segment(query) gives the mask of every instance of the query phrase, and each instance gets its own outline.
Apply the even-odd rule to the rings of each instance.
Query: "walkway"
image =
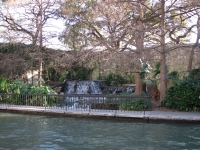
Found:
[[[128,112],[130,111],[120,111],[110,110],[112,111],[106,110],[92,110],[94,109],[88,110],[90,109],[80,110],[76,109],[76,110],[71,109],[65,110],[67,109],[58,109],[58,107],[49,109],[45,109],[45,107],[23,106],[12,106],[0,105],[0,111],[3,112],[11,112],[28,113],[32,113],[52,115],[74,116],[81,117],[93,117],[97,118],[102,117],[107,118],[122,119],[137,120],[150,122],[153,121],[166,121],[171,122],[169,121],[180,122],[193,122],[200,123],[200,112],[179,112],[159,111],[135,111]]]

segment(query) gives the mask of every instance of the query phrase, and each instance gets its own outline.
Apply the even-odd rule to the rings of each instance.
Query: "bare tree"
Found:
[[[151,42],[154,43],[160,47],[157,51],[160,55],[160,60],[161,64],[160,69],[160,101],[164,100],[164,99],[166,92],[167,73],[166,66],[167,66],[166,61],[166,57],[168,53],[172,50],[176,50],[176,48],[181,46],[179,44],[184,43],[184,41],[192,30],[194,26],[194,25],[187,25],[188,19],[192,16],[187,13],[191,12],[196,10],[194,8],[190,9],[186,9],[186,8],[187,7],[182,5],[182,1],[176,0],[161,0],[155,8],[152,8],[153,15],[156,21],[155,21],[152,29],[159,29],[153,35],[151,30],[150,33],[154,36],[150,36],[150,40],[155,42]],[[176,44],[178,44],[178,45],[180,46],[173,46],[175,47],[173,49],[171,43]],[[155,17],[156,15],[157,13],[157,17]]]
[[[181,43],[184,43],[194,27],[194,25],[188,25],[187,22],[190,17],[188,13],[197,9],[194,7],[189,10],[187,6],[183,6],[181,0],[167,0],[155,1],[155,3],[145,0],[129,0],[111,1],[107,0],[101,1],[91,1],[87,0],[77,1],[67,0],[62,6],[62,10],[63,14],[66,19],[66,29],[61,37],[61,38],[65,43],[70,45],[71,49],[76,50],[91,50],[100,49],[109,52],[109,57],[120,52],[129,51],[133,53],[129,56],[133,59],[135,57],[145,62],[146,60],[157,59],[161,61],[160,74],[160,101],[164,100],[166,89],[167,72],[166,67],[166,56],[171,50],[175,50]],[[133,67],[138,73],[136,92],[136,94],[140,94],[142,90],[140,72],[136,69],[138,65],[135,62]],[[149,50],[154,51],[154,57],[150,57]],[[172,48],[170,44],[177,45]]]
[[[132,70],[137,70],[137,71],[131,71],[137,73],[136,91],[136,95],[140,95],[143,91],[142,86],[141,70],[138,71],[139,66],[139,58],[144,62],[146,61],[146,56],[144,49],[144,45],[146,33],[148,31],[145,27],[149,22],[144,16],[147,12],[146,1],[107,1],[90,3],[86,0],[80,2],[80,4],[73,1],[67,0],[63,8],[63,13],[66,17],[66,29],[61,37],[66,43],[71,45],[74,50],[81,49],[85,50],[89,48],[93,50],[98,49],[103,50],[108,52],[107,57],[111,57],[117,53],[128,51],[133,53],[129,56],[131,60],[135,60],[133,59],[138,58],[135,64],[129,65]]]
[[[4,3],[1,7],[0,15],[1,19],[1,23],[0,26],[4,28],[8,31],[12,31],[18,34],[20,36],[17,38],[25,39],[27,43],[33,44],[36,50],[37,48],[39,56],[38,60],[39,64],[38,65],[39,69],[38,74],[39,82],[40,80],[42,75],[42,48],[44,43],[48,42],[49,36],[47,36],[51,34],[43,34],[45,33],[43,29],[44,28],[52,25],[47,21],[49,20],[56,17],[58,6],[57,1],[55,0],[39,0],[31,1],[32,0],[24,2],[23,0],[21,3],[17,4]],[[40,86],[40,81],[39,83]]]
[[[193,67],[193,62],[195,51],[195,50],[198,46],[200,38],[200,14],[199,16],[200,10],[200,1],[198,0],[192,0],[192,1],[183,3],[183,6],[187,8],[186,9],[188,10],[187,16],[190,16],[188,17],[192,16],[193,20],[195,19],[196,20],[196,24],[195,24],[192,26],[196,26],[196,40],[193,46],[192,47],[189,58],[188,69],[188,71],[191,71]]]
[[[189,60],[188,67],[188,71],[191,71],[192,69],[193,60],[194,56],[194,52],[197,47],[199,43],[200,35],[200,15],[198,15],[197,24],[197,28],[196,41],[194,45],[192,47],[192,51],[191,49]]]
[[[167,78],[166,73],[166,57],[165,42],[165,0],[161,0],[161,36],[160,34],[161,40],[160,38],[161,44],[161,48],[160,52],[161,50],[160,57],[161,62],[160,75],[160,99],[161,101],[164,100],[166,93]]]
[[[106,61],[111,60],[118,53],[120,53],[129,48],[134,51],[133,45],[131,41],[128,36],[130,28],[130,22],[127,22],[127,13],[125,13],[126,10],[119,5],[122,5],[114,1],[107,3],[102,3],[93,1],[93,2],[85,0],[79,3],[71,0],[67,0],[62,6],[62,12],[65,19],[66,17],[66,28],[62,35],[61,35],[60,39],[65,42],[71,50],[76,51],[85,51],[83,56],[79,60],[79,62],[84,62],[84,59],[88,59],[89,54],[96,51],[104,51],[107,55],[98,55],[105,58],[99,58]],[[129,40],[129,44],[125,43]],[[131,60],[133,56],[130,56]],[[110,70],[106,70],[109,72],[112,68]]]
[[[62,34],[61,38],[65,43],[69,45],[72,50],[82,50],[97,49],[100,47],[104,50],[119,51],[121,42],[125,37],[127,30],[120,30],[124,24],[125,18],[123,11],[125,11],[116,4],[109,4],[105,5],[99,2],[93,2],[85,0],[79,3],[74,1],[68,0],[63,5],[62,11],[65,16],[66,20],[66,29]],[[118,9],[118,11],[115,10]]]

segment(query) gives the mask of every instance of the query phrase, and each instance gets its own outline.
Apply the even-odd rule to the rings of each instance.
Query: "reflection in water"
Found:
[[[29,115],[6,113],[0,113],[0,150],[9,149],[52,149],[63,150],[70,149],[74,150],[91,149],[99,150],[118,149],[122,150],[145,149],[156,149],[160,150],[176,149],[200,149],[200,125],[196,124],[184,124],[144,123],[101,120],[95,119],[79,118],[56,117],[33,115]]]

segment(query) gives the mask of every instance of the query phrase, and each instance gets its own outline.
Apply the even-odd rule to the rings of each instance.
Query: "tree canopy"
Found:
[[[3,42],[20,43],[26,43],[38,46],[40,54],[38,55],[40,58],[45,57],[41,51],[43,46],[47,46],[53,44],[48,40],[51,38],[57,38],[65,44],[68,51],[79,51],[82,55],[80,60],[89,59],[88,56],[94,56],[90,53],[102,51],[106,53],[106,60],[111,59],[115,55],[126,52],[130,52],[127,66],[132,69],[126,69],[131,72],[138,73],[137,93],[141,93],[141,75],[139,59],[144,63],[149,62],[153,63],[159,59],[161,63],[160,70],[160,78],[161,100],[165,96],[166,86],[165,88],[167,78],[166,73],[167,60],[166,57],[171,53],[190,41],[192,33],[197,38],[190,51],[190,57],[184,60],[188,62],[188,70],[195,68],[192,63],[196,54],[195,50],[199,44],[200,32],[199,22],[200,0],[192,0],[190,1],[184,0],[113,0],[49,0],[21,1],[15,4],[12,0],[8,1],[2,0],[1,3],[2,3],[0,13],[1,38]],[[56,32],[51,33],[51,23],[58,20],[64,20],[65,24],[65,28],[59,36]],[[37,67],[42,66],[42,60],[40,59],[41,63]],[[74,59],[73,63],[79,61]],[[47,27],[49,31],[46,30]]]

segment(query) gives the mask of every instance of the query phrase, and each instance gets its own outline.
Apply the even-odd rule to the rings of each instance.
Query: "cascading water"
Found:
[[[74,108],[81,107],[89,107],[87,101],[89,101],[89,98],[79,99],[81,98],[77,96],[80,94],[106,94],[111,94],[132,93],[135,91],[135,87],[133,86],[108,86],[105,81],[99,81],[101,80],[95,81],[91,81],[93,80],[87,81],[74,80],[72,81],[65,81],[65,82],[62,87],[60,92],[61,92],[65,94],[73,94],[76,96],[66,97],[64,101],[64,102],[67,107],[76,107]],[[105,98],[102,98],[98,97],[98,102],[100,102],[103,100],[105,100]],[[84,102],[84,106],[79,104],[83,102]],[[95,99],[92,100],[95,101]]]
[[[65,93],[66,94],[102,94],[102,92],[99,85],[101,85],[96,82],[98,81],[81,81],[75,80],[73,81],[65,81],[65,82],[61,90],[61,92]]]
[[[101,87],[100,89],[100,85],[104,84],[104,82],[102,81],[83,81],[75,80],[73,81],[65,81],[65,82],[60,92],[63,92],[65,94],[72,94],[76,95],[85,94],[102,94]],[[77,107],[85,108],[89,107],[88,104],[89,98],[85,97],[84,99],[83,96],[80,100],[80,97],[76,96],[72,96],[70,97],[66,97],[64,101],[64,102],[67,107],[72,107],[79,108]],[[81,103],[85,102],[84,103],[84,104]]]
[[[65,82],[62,87],[60,92],[64,93],[65,94],[114,94],[129,93],[134,93],[135,90],[135,86],[108,86],[105,81],[98,80],[94,81],[90,80],[88,81],[84,81],[74,80],[72,81],[65,81]]]

